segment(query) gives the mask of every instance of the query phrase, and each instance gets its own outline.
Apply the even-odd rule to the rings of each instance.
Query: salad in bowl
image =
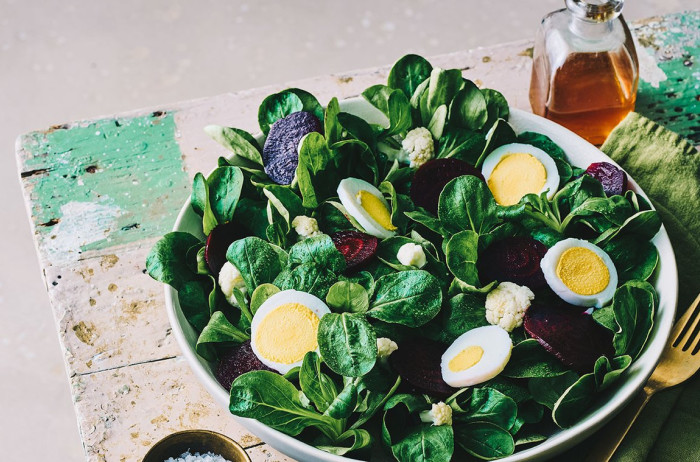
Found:
[[[675,265],[659,216],[626,173],[595,149],[560,127],[509,107],[502,94],[464,79],[459,69],[436,69],[422,57],[407,54],[392,67],[387,84],[368,87],[360,99],[322,104],[311,94],[295,87],[266,97],[259,107],[260,137],[232,127],[208,126],[206,132],[233,153],[207,175],[195,175],[191,195],[173,231],[162,238],[147,256],[148,273],[167,287],[171,321],[191,364],[216,396],[225,396],[229,411],[279,450],[295,457],[322,460],[375,459],[450,461],[454,456],[489,460],[555,451],[563,437],[571,444],[584,437],[629,398],[651,372],[671,327],[675,298]],[[661,272],[668,287],[660,299],[658,280]],[[541,131],[568,134],[559,142]],[[601,404],[608,407],[602,416],[595,413]]]

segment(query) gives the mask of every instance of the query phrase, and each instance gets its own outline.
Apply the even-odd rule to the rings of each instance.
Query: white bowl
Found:
[[[659,252],[659,262],[655,284],[660,302],[655,314],[654,327],[643,353],[624,373],[620,380],[602,394],[589,413],[575,425],[567,429],[559,430],[542,443],[499,460],[504,462],[543,460],[565,451],[592,434],[623,408],[643,385],[651,374],[667,341],[674,320],[678,288],[676,262],[666,229],[662,227],[653,240]],[[614,162],[594,146],[567,129],[551,121],[517,109],[511,109],[509,121],[516,132],[532,131],[547,135],[565,151],[572,164],[584,168],[594,162]],[[185,318],[180,308],[176,291],[167,285],[165,291],[166,306],[173,332],[187,361],[199,380],[223,408],[228,410],[229,394],[216,380],[213,373],[214,365],[195,354],[197,335]],[[244,427],[277,450],[300,461],[346,462],[356,460],[327,453],[254,420],[232,416]],[[386,120],[381,113],[361,98],[354,98],[340,102],[341,109],[362,117],[374,123],[382,123]],[[201,228],[201,218],[191,209],[189,200],[184,204],[173,230],[189,232],[203,239]],[[647,197],[631,177],[628,186],[640,195]]]

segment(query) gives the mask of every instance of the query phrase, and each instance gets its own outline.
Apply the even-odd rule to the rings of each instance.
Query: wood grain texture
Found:
[[[61,125],[19,137],[17,149],[18,164],[26,203],[73,390],[76,412],[87,457],[91,461],[138,461],[152,443],[171,432],[187,428],[207,428],[227,434],[249,447],[261,443],[214,403],[186,365],[170,333],[161,286],[144,274],[146,254],[157,238],[172,228],[176,216],[189,191],[189,182],[197,171],[210,172],[219,156],[229,154],[204,134],[202,128],[208,124],[230,125],[257,133],[257,107],[266,95],[294,85],[312,92],[324,103],[334,96],[340,99],[358,95],[365,87],[386,81],[389,66],[310,79],[181,103],[164,108],[152,108],[102,119]],[[648,117],[685,133],[697,143],[698,88],[686,55],[697,56],[699,13],[648,19],[635,27],[641,58],[640,108],[646,108]],[[481,86],[499,89],[513,107],[529,110],[528,90],[531,68],[532,42],[523,41],[493,47],[459,52],[429,58],[436,67],[463,69],[463,75]],[[263,444],[249,449],[253,460],[290,460]],[[666,60],[664,53],[669,46],[673,50]]]

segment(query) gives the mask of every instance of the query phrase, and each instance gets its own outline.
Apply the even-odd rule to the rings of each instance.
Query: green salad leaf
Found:
[[[386,322],[402,324],[411,327],[420,327],[435,317],[440,310],[442,302],[442,294],[437,279],[428,272],[421,270],[411,270],[389,274],[378,279],[375,284],[375,293],[367,315]]]
[[[377,345],[376,336],[372,327],[362,316],[349,313],[330,313],[322,317],[318,329],[318,339],[319,349],[324,360],[330,369],[340,375],[347,377],[361,377],[371,370],[375,363],[377,355]]]

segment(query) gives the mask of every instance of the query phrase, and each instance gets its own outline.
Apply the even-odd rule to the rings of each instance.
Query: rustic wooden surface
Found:
[[[192,374],[172,336],[164,307],[162,286],[145,275],[145,256],[156,240],[172,228],[176,215],[188,195],[190,181],[197,171],[210,171],[225,150],[206,137],[201,128],[208,124],[234,125],[255,133],[257,106],[266,95],[292,85],[314,93],[321,102],[358,95],[368,85],[385,82],[389,67],[321,77],[92,120],[62,125],[24,135],[17,141],[17,158],[27,208],[62,347],[86,457],[90,461],[139,461],[154,442],[173,431],[191,428],[207,428],[227,434],[242,443],[254,460],[288,460],[234,422],[225,409],[218,407]],[[698,11],[645,20],[634,26],[642,73],[636,110],[699,143],[700,91],[697,74],[699,15]],[[464,76],[483,86],[500,89],[513,107],[529,110],[528,89],[531,66],[532,42],[524,41],[429,58],[434,66],[462,69]]]

